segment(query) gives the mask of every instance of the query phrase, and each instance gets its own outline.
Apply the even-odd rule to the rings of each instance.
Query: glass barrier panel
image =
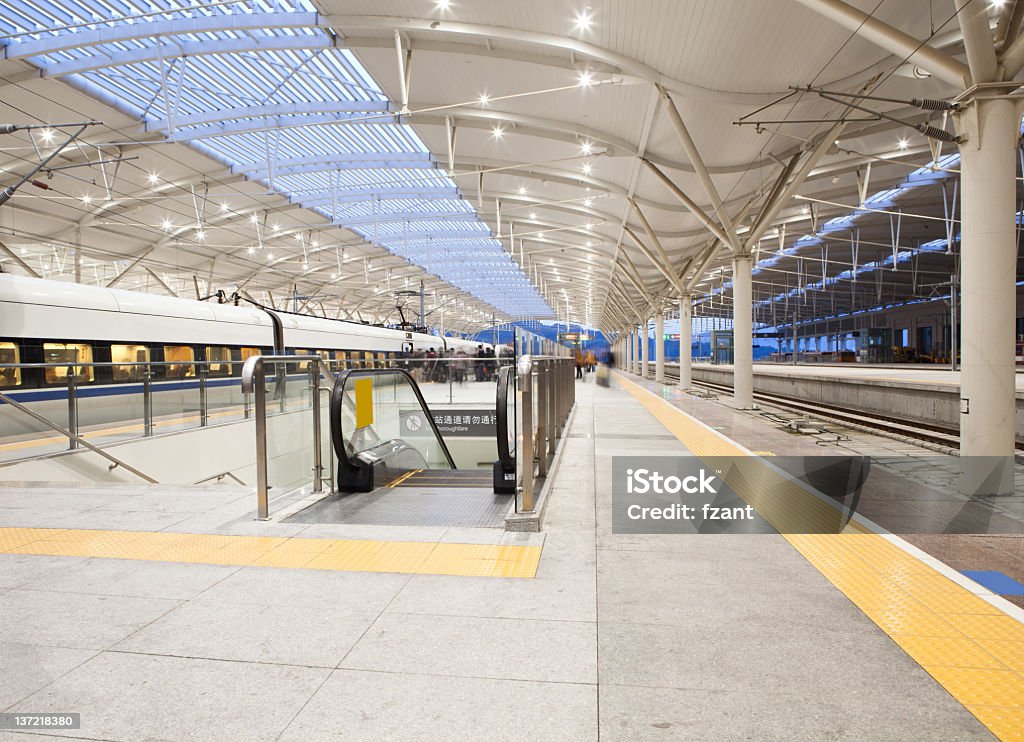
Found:
[[[352,457],[388,441],[403,440],[419,452],[429,468],[450,468],[443,447],[436,437],[412,384],[404,374],[387,372],[371,374],[353,372],[347,379],[343,390],[341,410],[343,438],[347,454]]]

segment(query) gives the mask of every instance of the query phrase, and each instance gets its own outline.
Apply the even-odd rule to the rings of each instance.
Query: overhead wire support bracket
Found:
[[[847,93],[838,93],[808,86],[804,88],[794,88],[815,93],[826,100],[856,109],[915,130],[928,138],[943,142],[956,143],[962,142],[962,137],[926,123],[913,123],[888,114],[884,112],[872,110],[848,100],[843,100],[834,96],[850,97],[858,99],[886,102],[893,102],[913,106],[930,111],[944,111],[959,110],[959,104],[939,100],[914,98],[909,101]]]

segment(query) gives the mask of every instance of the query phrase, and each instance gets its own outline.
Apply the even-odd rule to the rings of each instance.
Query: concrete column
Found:
[[[659,311],[655,317],[655,381],[661,383],[665,383],[665,350],[664,327],[664,311]]]
[[[644,318],[640,333],[641,351],[641,363],[640,374],[643,378],[647,378],[649,374],[649,357],[650,353],[649,346],[649,330],[648,319]]]
[[[964,142],[960,145],[962,242],[961,247],[961,301],[962,353],[960,428],[962,484],[967,494],[1010,494],[1013,489],[1013,464],[1015,425],[1015,341],[1017,245],[1015,233],[1017,140],[1021,114],[1019,106],[1006,97],[971,100],[959,115]]]
[[[634,334],[631,330],[626,337],[626,346],[625,371],[631,373],[633,372],[634,364],[634,357],[635,349]]]
[[[752,329],[752,289],[751,260],[750,256],[734,256],[732,261],[733,271],[732,287],[734,308],[733,323],[734,363],[734,403],[739,408],[748,409],[753,407]]]
[[[684,293],[680,298],[680,377],[679,386],[684,389],[689,389],[692,385],[692,296]]]
[[[633,364],[632,373],[639,375],[641,368],[640,345],[640,339],[639,326],[634,330],[633,337]]]

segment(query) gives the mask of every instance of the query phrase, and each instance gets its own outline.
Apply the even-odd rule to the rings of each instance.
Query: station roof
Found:
[[[774,324],[787,302],[837,314],[940,290],[955,263],[957,147],[910,127],[926,123],[953,136],[953,123],[944,112],[911,105],[912,98],[950,101],[970,83],[963,29],[992,34],[1007,53],[1020,28],[1023,3],[977,3],[963,12],[923,0],[778,0],[703,0],[471,2],[467,0],[8,0],[0,10],[0,123],[40,125],[0,136],[0,188],[14,184],[60,148],[42,173],[0,207],[0,257],[5,269],[68,279],[78,258],[82,280],[187,296],[223,289],[319,313],[385,321],[425,283],[430,323],[468,331],[502,319],[555,317],[615,331],[655,310],[676,308],[682,291],[698,296],[698,312],[728,312],[730,260],[736,250],[753,253],[759,320]],[[1010,78],[1019,73],[1011,56],[1004,65]],[[827,91],[889,99],[851,99]]]

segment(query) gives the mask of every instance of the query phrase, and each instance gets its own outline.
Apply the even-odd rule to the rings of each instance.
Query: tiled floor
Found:
[[[245,494],[211,489],[177,501],[173,513],[155,491],[0,491],[0,526],[155,530],[302,540],[365,540],[544,547],[533,579],[394,572],[368,572],[0,553],[0,704],[4,709],[80,711],[83,729],[65,734],[104,740],[567,740],[991,740],[991,733],[908,654],[937,647],[903,649],[784,539],[775,535],[618,535],[611,532],[611,456],[632,452],[686,453],[684,445],[622,388],[605,389],[580,383],[578,404],[552,488],[544,536],[503,534],[500,530],[253,523]],[[960,675],[949,683],[991,684],[999,677]],[[974,711],[984,719],[1009,712],[988,706]],[[990,639],[1007,627],[990,625]]]

